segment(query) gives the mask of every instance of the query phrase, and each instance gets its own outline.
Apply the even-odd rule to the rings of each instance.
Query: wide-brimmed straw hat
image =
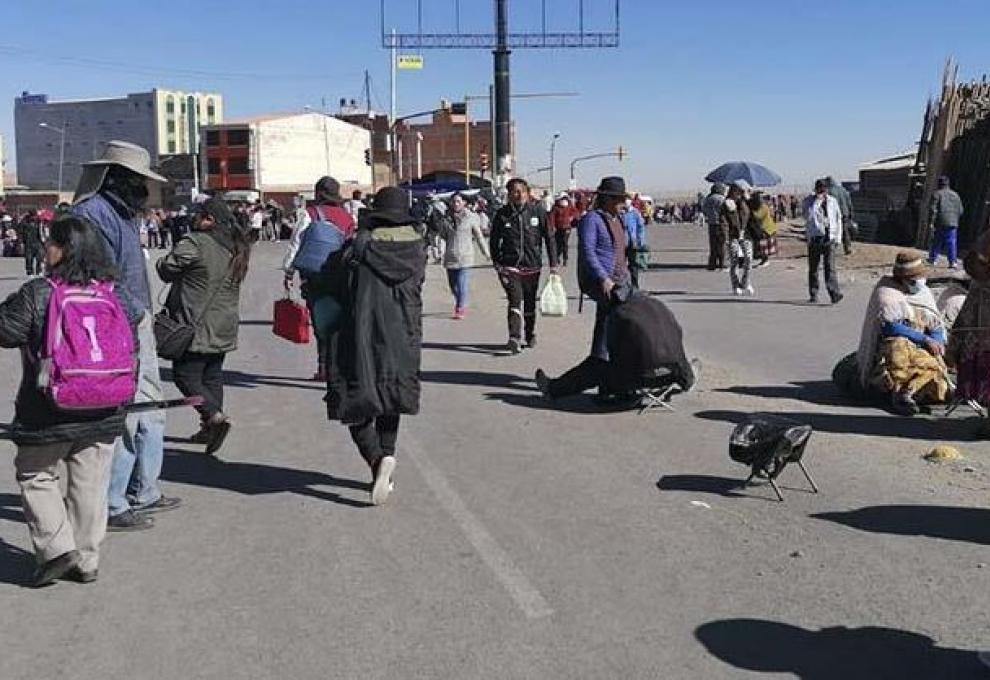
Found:
[[[897,254],[893,268],[893,275],[901,278],[912,279],[922,278],[927,276],[929,269],[923,258],[915,253],[903,251]]]
[[[151,170],[151,161],[149,152],[142,147],[129,142],[118,140],[111,140],[106,145],[101,158],[81,164],[83,169],[75,194],[74,202],[78,202],[94,195],[100,190],[111,166],[119,166],[155,182],[168,183],[167,179]]]

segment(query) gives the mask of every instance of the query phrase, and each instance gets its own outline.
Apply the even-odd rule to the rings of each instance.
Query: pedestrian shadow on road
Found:
[[[790,306],[799,307],[827,307],[827,305],[820,305],[816,303],[811,303],[807,301],[789,300],[775,300],[747,297],[733,296],[727,293],[725,297],[711,298],[692,298],[681,300],[677,300],[674,302],[709,304],[717,304],[734,303],[745,304],[768,305]]]
[[[496,400],[514,406],[539,410],[554,411],[563,413],[611,415],[619,412],[636,410],[629,403],[601,404],[596,403],[590,395],[578,395],[571,397],[561,398],[550,401],[534,388],[533,392],[525,394],[513,392],[491,392],[484,395],[487,400]]]
[[[476,354],[484,354],[492,356],[500,356],[508,354],[505,343],[495,344],[494,343],[482,344],[447,343],[429,342],[425,342],[421,344],[423,350],[428,350],[451,351]]]
[[[649,264],[646,269],[648,271],[684,271],[707,270],[707,265],[702,263],[666,263],[661,262]]]
[[[22,509],[21,499],[18,494],[0,493],[0,519],[6,520],[17,523],[23,523],[24,519]]]
[[[251,374],[238,371],[224,369],[223,374],[225,387],[236,387],[250,389],[265,386],[307,389],[326,391],[326,383],[309,380],[301,377],[297,378]],[[173,370],[169,367],[160,367],[160,373],[162,381],[174,383]]]
[[[723,662],[737,668],[764,674],[791,673],[803,680],[879,680],[887,678],[923,678],[927,680],[961,680],[986,677],[987,670],[980,662],[975,652],[938,646],[934,640],[924,635],[902,630],[879,627],[849,628],[842,626],[811,630],[781,622],[743,618],[720,620],[704,624],[695,630],[695,636],[708,652]]]
[[[421,371],[420,377],[422,382],[450,384],[455,385],[480,385],[488,387],[508,388],[539,392],[532,380],[518,375],[502,373],[492,373],[476,371]]]
[[[909,536],[923,536],[986,545],[990,545],[990,510],[983,508],[921,505],[888,505],[866,507],[846,512],[829,512],[810,515],[814,518],[830,521],[863,531]]]
[[[825,406],[854,406],[860,403],[842,395],[831,380],[792,382],[787,385],[749,386],[737,386],[721,389],[714,391],[750,396],[754,396],[772,399],[790,399]]]
[[[370,491],[370,483],[336,477],[320,472],[260,464],[229,461],[182,449],[167,448],[161,479],[178,483],[225,490],[247,495],[257,495],[281,493],[293,493],[356,508],[372,507],[370,503],[346,497],[313,487],[327,486],[366,492]]]
[[[29,579],[36,565],[33,554],[9,543],[0,538],[0,583],[3,583],[25,587],[30,585]]]
[[[856,415],[814,412],[771,411],[774,415],[812,426],[816,431],[840,434],[854,434],[881,437],[905,438],[934,441],[955,442],[972,440],[972,428],[964,419],[948,419],[925,416],[906,417],[884,414]],[[747,411],[710,410],[694,413],[695,417],[706,420],[740,424],[752,413]]]

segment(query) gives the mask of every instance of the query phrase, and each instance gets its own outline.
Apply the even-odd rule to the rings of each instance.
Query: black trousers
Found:
[[[356,425],[349,426],[351,436],[358,448],[360,454],[373,470],[380,459],[385,456],[394,456],[396,447],[400,416],[396,415],[383,415]]]
[[[523,325],[525,328],[525,336],[528,341],[535,336],[536,312],[540,278],[540,274],[524,275],[505,273],[499,275],[508,299],[508,307],[507,318],[509,337],[518,340],[522,338]]]
[[[564,266],[566,266],[568,262],[568,248],[571,229],[557,229],[554,233],[557,254],[560,262]]]
[[[820,285],[818,271],[821,266],[824,270],[826,289],[833,300],[841,294],[835,267],[835,262],[837,255],[838,244],[822,239],[813,239],[808,243],[809,261],[809,292],[811,297],[817,297]]]
[[[708,270],[713,271],[724,268],[726,260],[726,252],[727,236],[724,230],[717,224],[715,225],[708,225],[709,237],[709,247]]]
[[[226,354],[204,354],[189,352],[173,362],[173,378],[177,387],[184,396],[203,396],[204,404],[196,408],[204,421],[223,410],[223,365]]]
[[[579,394],[589,389],[600,387],[604,384],[608,371],[608,361],[594,356],[589,356],[577,365],[559,377],[550,381],[548,388],[549,395],[554,398],[560,398]]]
[[[26,274],[29,276],[41,274],[43,271],[43,266],[45,253],[43,245],[30,244],[25,247],[25,255],[24,253]]]

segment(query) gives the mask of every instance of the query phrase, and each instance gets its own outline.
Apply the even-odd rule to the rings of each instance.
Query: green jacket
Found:
[[[177,320],[194,325],[197,330],[189,351],[194,353],[215,354],[231,352],[237,348],[240,284],[230,276],[231,252],[206,232],[193,232],[181,239],[168,254],[157,261],[156,268],[161,280],[173,284],[164,305]]]

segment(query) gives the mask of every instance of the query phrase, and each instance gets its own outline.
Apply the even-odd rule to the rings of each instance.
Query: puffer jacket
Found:
[[[557,267],[557,257],[554,240],[547,222],[547,215],[538,202],[529,202],[520,208],[510,204],[503,206],[493,217],[490,238],[490,251],[493,262],[499,267],[511,267],[526,270],[538,270],[542,268],[542,248],[546,248],[551,269]]]
[[[22,361],[22,378],[15,402],[15,414],[11,437],[17,445],[42,445],[62,442],[114,438],[124,432],[125,412],[121,409],[80,412],[56,409],[45,394],[38,388],[38,357],[42,350],[47,309],[52,289],[46,278],[37,278],[29,281],[0,304],[0,347],[21,349]],[[114,289],[131,323],[133,332],[144,313],[142,308],[127,294],[125,287],[117,285]],[[137,341],[135,332],[135,349]]]
[[[195,335],[189,351],[194,353],[211,354],[227,353],[236,349],[238,340],[240,283],[233,279],[230,269],[232,253],[206,232],[193,232],[178,242],[170,253],[157,261],[156,268],[163,281],[173,284],[164,305],[176,320],[195,325]]]

